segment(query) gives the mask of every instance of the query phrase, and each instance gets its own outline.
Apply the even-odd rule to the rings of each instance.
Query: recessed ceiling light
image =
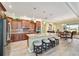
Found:
[[[33,8],[35,10],[38,8]]]
[[[14,19],[15,17],[15,13],[12,13],[11,15]]]
[[[49,16],[52,16],[52,14],[49,14]]]
[[[15,13],[12,13],[13,16],[15,16]]]
[[[47,17],[43,18],[46,19],[47,19]]]
[[[30,20],[32,19],[26,16],[20,16],[20,19]]]
[[[46,11],[43,11],[43,13],[46,13]]]

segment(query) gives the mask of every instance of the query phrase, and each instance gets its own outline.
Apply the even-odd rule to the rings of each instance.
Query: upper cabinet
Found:
[[[39,33],[41,32],[41,22],[40,21],[36,21],[36,32]]]
[[[1,11],[6,11],[5,7],[3,6],[1,2],[0,3],[0,11],[3,10]]]
[[[20,30],[27,33],[34,33],[35,31],[35,23],[31,22],[33,21],[27,20],[17,20],[19,21],[15,20],[12,20],[11,23],[11,30],[14,32],[18,32],[16,31],[20,32]]]
[[[40,34],[41,28],[41,22],[39,21],[33,22],[35,21],[30,20],[26,20],[22,19],[18,20],[12,19],[12,21],[10,17],[7,18],[11,25],[11,32],[13,33],[14,32],[18,32],[31,33],[38,33],[39,32]]]
[[[11,25],[11,29],[17,29],[18,27],[18,22],[16,21],[12,21]]]
[[[4,13],[6,10],[4,6],[3,6],[1,2],[0,3],[0,18],[5,18],[5,13]]]

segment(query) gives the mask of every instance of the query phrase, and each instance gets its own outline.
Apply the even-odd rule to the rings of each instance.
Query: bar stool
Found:
[[[52,48],[55,47],[55,38],[47,38],[49,39],[51,44],[50,45]]]
[[[33,42],[33,50],[36,54],[36,56],[41,53],[42,53],[42,41],[38,40],[40,41],[37,40]]]
[[[45,51],[49,49],[50,47],[50,41],[47,39],[43,39],[42,42],[43,50],[45,50]]]

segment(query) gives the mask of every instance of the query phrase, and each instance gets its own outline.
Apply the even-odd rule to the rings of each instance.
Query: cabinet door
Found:
[[[12,34],[11,37],[11,41],[13,42],[21,40],[19,38],[19,34]]]
[[[26,20],[25,23],[26,28],[30,28],[30,21]]]
[[[27,23],[26,22],[24,19],[22,22],[22,28],[25,28]]]
[[[18,36],[18,40],[23,40],[23,34],[19,34]]]
[[[18,27],[18,22],[16,21],[12,21],[12,29],[17,29]]]
[[[36,31],[39,32],[40,32],[41,28],[41,22],[40,21],[36,21]]]
[[[31,30],[33,34],[35,31],[35,23],[31,23]]]
[[[22,22],[20,21],[18,21],[18,29],[21,29],[22,27]]]

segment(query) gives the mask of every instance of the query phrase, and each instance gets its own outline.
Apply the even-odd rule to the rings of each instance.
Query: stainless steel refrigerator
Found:
[[[4,48],[5,50],[4,46],[5,47],[7,43],[7,36],[8,28],[8,24],[7,20],[3,19],[0,19],[0,56],[6,55],[5,54]]]

